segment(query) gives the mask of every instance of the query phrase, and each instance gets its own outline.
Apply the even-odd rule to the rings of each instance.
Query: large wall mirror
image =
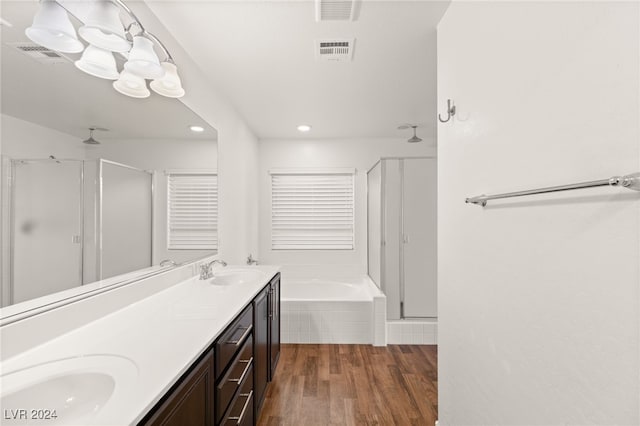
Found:
[[[31,23],[38,5],[36,1],[2,1],[1,83],[2,233],[2,262],[0,302],[3,308],[36,299],[50,302],[53,294],[81,293],[89,284],[105,280],[116,283],[213,254],[217,249],[217,132],[177,99],[167,98],[153,93],[146,99],[129,98],[115,91],[111,81],[93,77],[78,70],[74,65],[80,54],[59,56],[41,49],[26,38],[24,31]],[[194,132],[191,126],[199,126],[202,131]]]

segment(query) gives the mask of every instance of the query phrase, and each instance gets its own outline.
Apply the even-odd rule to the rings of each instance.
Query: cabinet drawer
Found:
[[[226,426],[249,426],[254,424],[253,389],[253,368],[251,367],[250,371],[242,384],[240,389],[220,424]]]
[[[251,335],[253,327],[253,308],[251,303],[226,330],[219,338],[215,345],[215,376],[218,381],[229,363],[242,346],[246,337]]]
[[[216,393],[215,402],[216,422],[220,421],[231,401],[239,388],[244,385],[249,375],[252,384],[253,382],[253,340],[250,335],[246,340],[240,352],[234,359],[224,375],[218,382],[216,388]]]

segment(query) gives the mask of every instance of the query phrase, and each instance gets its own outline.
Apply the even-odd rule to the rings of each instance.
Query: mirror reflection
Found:
[[[217,251],[217,135],[215,130],[178,100],[155,95],[145,99],[130,98],[114,91],[112,82],[87,75],[72,65],[80,54],[56,54],[30,42],[23,32],[31,24],[38,2],[3,1],[2,14],[1,79],[2,231],[2,307],[107,279],[116,282],[158,269],[209,255]]]

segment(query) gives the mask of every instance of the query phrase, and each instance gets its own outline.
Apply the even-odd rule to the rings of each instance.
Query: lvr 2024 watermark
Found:
[[[58,418],[56,410],[46,409],[3,409],[3,420],[52,420]]]

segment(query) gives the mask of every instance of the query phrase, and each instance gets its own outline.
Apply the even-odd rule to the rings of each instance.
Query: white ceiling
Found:
[[[410,137],[411,130],[398,131],[397,126],[406,122],[419,124],[418,136],[436,138],[436,27],[450,1],[362,1],[358,19],[353,22],[315,22],[313,1],[177,1],[147,0],[148,6],[211,80],[229,99],[259,138],[299,138],[296,125],[306,123],[314,127],[307,137],[322,138],[382,137]],[[317,63],[314,53],[314,40],[320,38],[342,38],[356,38],[353,63]]]
[[[1,112],[28,121],[84,139],[88,137],[88,127],[95,126],[107,128],[109,132],[96,132],[95,139],[140,139],[144,138],[195,139],[216,139],[216,131],[178,100],[160,96],[154,93],[147,99],[133,99],[117,93],[111,86],[112,82],[90,76],[80,71],[69,61],[56,64],[42,64],[6,44],[14,42],[30,42],[24,34],[24,29],[30,25],[38,5],[37,1],[12,1],[2,0],[0,12],[3,19],[13,26],[2,25],[0,52],[2,77],[1,84]],[[198,124],[208,129],[205,133],[195,134],[187,128],[192,124]],[[68,55],[74,60],[80,55]]]

